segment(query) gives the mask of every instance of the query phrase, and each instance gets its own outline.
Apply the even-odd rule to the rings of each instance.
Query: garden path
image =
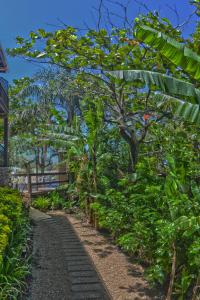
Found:
[[[68,220],[63,216],[52,216],[42,213],[37,210],[31,208],[30,215],[34,225],[33,230],[33,253],[32,276],[29,293],[27,299],[34,300],[71,300],[92,299],[105,300],[110,298],[94,266],[82,244]]]

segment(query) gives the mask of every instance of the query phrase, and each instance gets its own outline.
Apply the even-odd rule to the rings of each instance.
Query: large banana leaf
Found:
[[[159,100],[162,100],[163,103],[167,103],[167,102],[172,104],[174,108],[174,114],[182,118],[187,121],[192,122],[199,126],[200,124],[200,108],[199,104],[194,104],[190,103],[169,95],[159,94],[159,95],[155,95],[155,97],[158,96]]]
[[[183,118],[188,121],[196,123],[198,125],[200,125],[200,90],[196,89],[194,85],[185,81],[180,80],[173,77],[168,76],[164,74],[149,71],[141,70],[128,70],[124,71],[118,71],[108,72],[112,75],[120,79],[124,79],[128,81],[140,80],[148,86],[155,85],[163,94],[160,93],[154,96],[157,97],[157,102],[160,102],[160,100],[165,103],[172,103],[175,110],[175,114]],[[195,98],[195,104],[187,101],[176,98],[174,95],[185,97],[186,96]]]
[[[124,79],[127,81],[132,81],[139,80],[143,82],[148,86],[150,87],[152,85],[156,86],[160,91],[167,94],[176,95],[184,97],[193,97],[196,103],[200,104],[200,90],[196,89],[194,85],[188,82],[181,80],[175,78],[161,73],[154,72],[142,70],[127,70],[123,71],[118,71],[108,72],[112,75],[120,79]]]
[[[150,27],[143,25],[144,26],[139,26],[135,33],[138,40],[143,42],[154,48],[158,49],[162,55],[168,59],[178,67],[180,67],[187,72],[197,80],[200,80],[200,56],[189,48],[164,34]]]

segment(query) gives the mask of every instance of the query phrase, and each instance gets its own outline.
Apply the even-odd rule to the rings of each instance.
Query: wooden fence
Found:
[[[24,194],[29,196],[31,200],[33,196],[44,194],[52,190],[53,190],[60,185],[67,183],[68,183],[68,173],[64,172],[48,172],[44,173],[20,173],[12,174],[12,181],[13,187],[18,189],[19,190]]]
[[[18,189],[22,193],[25,204],[28,208],[30,206],[32,198],[37,197],[35,196],[43,195],[53,190],[57,187],[61,185],[69,182],[69,173],[65,172],[50,172],[46,173],[22,173],[12,174],[12,179],[13,187]],[[84,211],[87,219],[90,224],[98,228],[98,219],[94,211],[91,207],[91,204],[95,202],[95,197],[91,195],[85,196]],[[71,199],[70,194],[68,199]]]

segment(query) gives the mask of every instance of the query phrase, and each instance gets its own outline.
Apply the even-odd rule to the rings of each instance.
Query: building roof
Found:
[[[3,115],[7,115],[8,111],[8,83],[4,78],[0,77],[0,118]],[[0,44],[0,72],[6,72],[7,70],[7,65],[4,53],[2,48]]]
[[[4,78],[0,77],[0,117],[8,114],[8,83]],[[7,70],[7,65],[4,53],[3,52],[1,45],[0,47],[0,72],[6,72]]]
[[[4,53],[2,48],[0,44],[0,72],[6,72],[7,70],[7,65]]]

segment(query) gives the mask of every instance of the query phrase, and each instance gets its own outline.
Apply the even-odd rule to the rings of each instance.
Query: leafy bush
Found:
[[[55,190],[55,191],[49,193],[47,197],[42,196],[38,197],[34,200],[32,204],[33,206],[34,207],[41,210],[42,211],[52,210],[61,209],[65,209],[70,208],[70,201],[65,200],[62,196],[61,196],[59,191]]]
[[[13,228],[20,224],[22,215],[23,214],[22,209],[22,201],[20,196],[18,192],[16,191],[11,190],[7,188],[0,188],[0,238],[1,236],[0,243],[0,264],[2,261],[4,252],[8,244],[9,240],[9,236]]]
[[[6,248],[8,244],[9,239],[9,235],[11,231],[11,228],[9,226],[9,220],[5,215],[1,214],[0,217],[0,265],[2,265],[4,253]]]
[[[11,189],[5,188],[0,188],[0,299],[16,299],[22,292],[25,286],[25,277],[28,273],[28,259],[24,251],[26,247],[26,240],[29,229],[28,221],[23,208],[22,200],[20,194],[16,191]]]
[[[118,190],[111,189],[107,191],[105,195],[98,195],[96,201],[92,206],[96,213],[101,227],[107,228],[112,234],[118,244],[131,255],[135,255],[148,263],[149,267],[146,274],[150,281],[161,284],[166,287],[172,282],[174,299],[179,296],[179,299],[191,299],[192,291],[199,279],[200,251],[200,208],[199,204],[200,198],[199,187],[192,181],[190,195],[186,192],[188,183],[185,179],[185,173],[183,168],[177,165],[171,157],[167,157],[167,177],[164,179],[154,177],[150,178],[140,177],[134,182],[128,184],[128,177],[120,181]]]
[[[45,211],[49,209],[50,209],[51,205],[49,198],[42,196],[38,197],[36,197],[38,198],[34,200],[32,204],[33,206],[34,207],[41,210],[41,211]]]
[[[58,191],[54,191],[50,193],[48,198],[51,204],[51,209],[63,209],[65,206],[65,201],[63,197],[61,197],[59,192]]]

